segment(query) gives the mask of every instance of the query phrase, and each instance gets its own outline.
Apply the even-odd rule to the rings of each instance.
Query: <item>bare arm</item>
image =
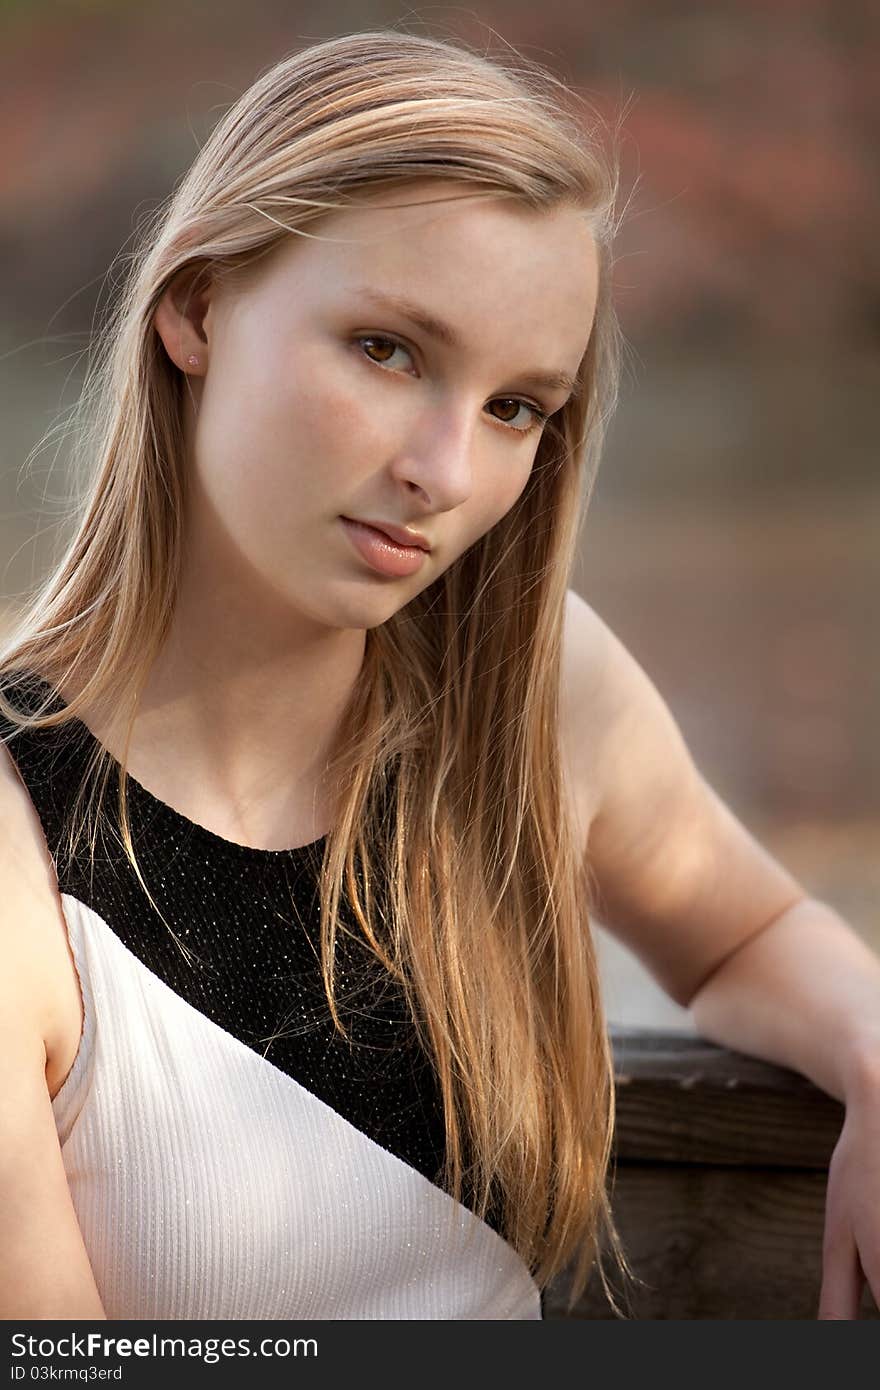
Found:
[[[0,1029],[0,1243],[0,1319],[106,1319],[77,1221],[66,1179],[45,1078],[45,1052],[37,1033],[7,1011]]]
[[[38,821],[4,747],[0,746],[0,1251],[0,1319],[102,1319],[106,1317],[81,1234],[66,1177],[46,1076],[46,1040],[52,1033],[54,988],[47,970],[51,934],[64,930],[56,919],[56,905],[49,890],[45,858],[38,839]]]
[[[585,849],[597,891],[596,912],[603,924],[635,952],[670,995],[692,1011],[699,1031],[712,1040],[793,1068],[842,1100],[877,1070],[880,1053],[880,960],[832,908],[811,898],[797,880],[756,841],[698,772],[666,703],[633,657],[587,604],[572,593],[567,618],[566,656],[570,737],[576,767],[596,782],[596,808]],[[582,717],[575,718],[579,691]]]

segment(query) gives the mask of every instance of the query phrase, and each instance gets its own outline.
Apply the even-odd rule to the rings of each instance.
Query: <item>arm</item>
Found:
[[[36,816],[4,746],[0,743],[0,1251],[0,1319],[106,1319],[81,1234],[66,1177],[46,1076],[46,1038],[51,1035],[53,1020],[46,959],[50,955],[49,940],[59,929],[48,884],[48,873],[35,831]]]
[[[68,1188],[45,1078],[45,1051],[37,1033],[18,1012],[6,1010],[0,1029],[0,1247],[4,1251],[0,1269],[0,1319],[106,1319],[81,1235]]]
[[[757,1055],[801,1072],[826,1092],[846,1104],[866,1089],[880,1090],[880,959],[831,907],[810,897],[788,909],[715,969],[689,1003],[699,1032],[720,1044]]]
[[[585,849],[600,921],[636,953],[671,996],[692,1011],[699,1032],[713,1041],[797,1070],[846,1104],[847,1118],[829,1178],[822,1316],[858,1316],[859,1269],[856,1245],[874,1294],[880,1294],[880,1170],[880,960],[832,908],[810,897],[800,884],[753,838],[700,775],[662,698],[635,660],[583,600],[570,593],[566,624],[563,732],[575,779],[592,778],[594,812]]]
[[[595,782],[594,809],[585,851],[596,895],[595,909],[601,922],[638,955],[669,995],[692,1012],[700,1033],[716,1042],[798,1070],[841,1101],[880,1057],[880,960],[832,908],[811,898],[801,884],[756,841],[699,773],[665,702],[631,654],[583,600],[571,593],[567,620],[566,673],[570,761]]]

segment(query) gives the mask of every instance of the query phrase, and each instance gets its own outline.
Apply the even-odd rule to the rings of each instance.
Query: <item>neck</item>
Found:
[[[182,601],[177,607],[170,634],[143,687],[126,759],[129,772],[148,791],[192,820],[234,842],[264,849],[283,849],[310,842],[327,833],[333,822],[333,789],[325,775],[343,714],[363,662],[365,631],[292,624],[288,611],[286,633],[268,631],[267,624],[237,623],[227,607],[221,617],[222,597],[215,593],[205,602]],[[97,738],[121,761],[125,733],[97,714],[83,716]]]

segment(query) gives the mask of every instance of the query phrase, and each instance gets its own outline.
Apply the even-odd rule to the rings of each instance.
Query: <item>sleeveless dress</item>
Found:
[[[60,728],[15,734],[7,745],[39,816],[54,865],[85,1012],[76,1061],[52,1103],[66,1176],[99,1292],[110,1319],[540,1319],[542,1296],[527,1265],[499,1233],[492,1212],[483,1220],[439,1184],[445,1141],[439,1087],[397,984],[358,938],[339,935],[338,997],[350,1042],[333,1029],[320,972],[317,874],[324,842],[273,852],[236,845],[190,821],[128,778],[129,811],[136,858],[155,907],[115,838],[98,837],[93,858],[86,836],[67,854],[65,826],[97,740],[80,720]],[[4,693],[18,709],[50,688],[36,677],[4,677]],[[114,761],[103,805],[114,810],[119,768]],[[0,737],[13,731],[0,717]]]

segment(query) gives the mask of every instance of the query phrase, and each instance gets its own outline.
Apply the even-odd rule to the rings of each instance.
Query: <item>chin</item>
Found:
[[[328,627],[344,630],[367,630],[380,627],[410,602],[415,595],[399,586],[379,580],[373,587],[368,579],[366,583],[358,581],[340,586],[336,593],[328,594],[309,605],[311,616]]]

